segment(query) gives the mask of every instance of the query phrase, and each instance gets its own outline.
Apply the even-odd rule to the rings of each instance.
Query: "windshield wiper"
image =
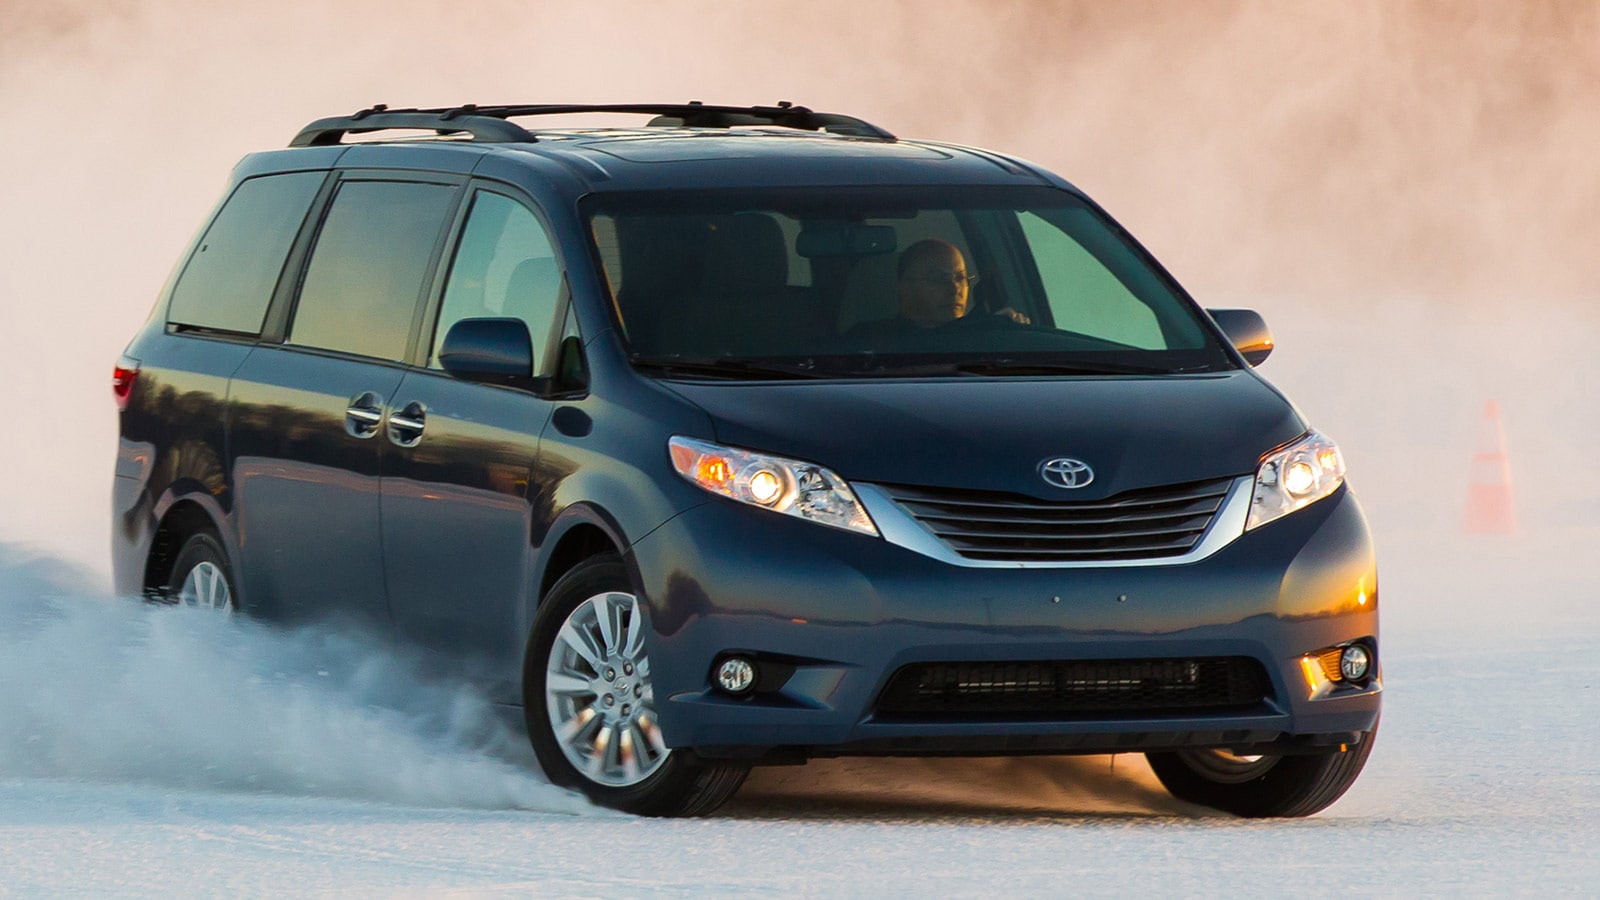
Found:
[[[951,368],[960,372],[976,375],[1159,375],[1174,373],[1171,369],[1112,363],[1089,362],[1073,364],[1008,360],[1003,359],[979,362],[954,364]]]
[[[863,377],[918,378],[964,374],[985,376],[1136,375],[1161,375],[1192,371],[1194,369],[1174,369],[1109,362],[1056,363],[1047,361],[1031,361],[1008,358],[968,361],[933,360],[921,355],[890,355],[867,351],[840,357],[824,357],[817,360],[818,366],[836,374]]]
[[[669,375],[677,374],[711,376],[732,379],[815,379],[829,377],[813,370],[809,363],[789,365],[728,358],[636,358],[630,361],[635,368],[654,371]]]

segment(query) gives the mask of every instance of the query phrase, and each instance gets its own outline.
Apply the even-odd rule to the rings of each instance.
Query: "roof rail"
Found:
[[[695,100],[685,104],[520,105],[482,106],[470,104],[452,108],[418,109],[390,109],[382,103],[348,116],[319,119],[304,127],[290,143],[291,147],[339,145],[345,135],[396,129],[434,130],[441,135],[466,133],[479,142],[535,142],[535,135],[506,119],[514,117],[584,113],[615,113],[652,115],[648,125],[723,128],[742,125],[769,125],[894,141],[896,135],[860,119],[845,115],[819,112],[781,100],[776,106],[739,107],[707,105]]]
[[[379,104],[349,116],[331,117],[317,120],[304,127],[290,143],[290,147],[326,146],[340,144],[344,135],[398,129],[433,130],[442,135],[467,133],[476,141],[499,142],[534,141],[534,135],[516,125],[496,117],[462,114],[468,107],[453,109],[403,109],[391,110],[385,105]]]

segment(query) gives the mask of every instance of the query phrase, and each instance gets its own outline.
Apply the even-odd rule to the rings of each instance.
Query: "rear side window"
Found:
[[[378,181],[345,183],[339,187],[321,230],[305,276],[289,337],[289,343],[391,360],[402,360],[406,353],[413,317],[440,233],[453,206],[456,188],[448,185]]]
[[[291,245],[326,174],[317,171],[250,178],[239,185],[205,233],[176,284],[169,307],[170,324],[252,335],[258,334]]]

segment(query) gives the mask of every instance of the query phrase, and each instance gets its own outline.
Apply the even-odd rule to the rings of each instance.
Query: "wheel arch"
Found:
[[[593,524],[583,523],[569,529],[553,549],[541,576],[538,593],[540,603],[553,584],[563,575],[587,559],[610,552],[620,553],[620,549],[605,530]]]
[[[171,498],[157,514],[157,524],[145,566],[142,588],[147,595],[160,592],[169,579],[172,568],[185,541],[196,532],[209,531],[216,535],[231,559],[234,555],[234,548],[222,524],[225,518],[207,494],[188,494]]]
[[[566,507],[547,531],[533,571],[531,588],[519,611],[519,627],[525,638],[531,638],[535,617],[551,587],[565,574],[589,559],[612,552],[621,558],[636,591],[640,580],[623,531],[617,521],[602,508],[586,503]],[[524,674],[527,663],[527,646],[525,642],[519,668]]]
[[[583,503],[567,507],[547,532],[536,573],[535,589],[526,610],[528,622],[550,589],[561,576],[589,558],[607,553],[614,553],[623,558],[631,578],[637,586],[639,579],[629,552],[630,545],[619,523],[603,509],[591,504]]]

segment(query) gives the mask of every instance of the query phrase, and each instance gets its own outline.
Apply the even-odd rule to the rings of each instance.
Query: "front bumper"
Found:
[[[1378,721],[1381,678],[1361,686],[1316,684],[1306,655],[1356,639],[1378,648],[1376,568],[1369,532],[1354,497],[1343,487],[1327,499],[1239,538],[1205,559],[1186,565],[1006,569],[954,566],[879,539],[819,526],[720,500],[691,509],[637,542],[630,551],[651,620],[650,657],[661,726],[668,744],[710,756],[1070,753],[1208,746],[1287,751],[1359,740]],[[939,662],[1186,659],[1245,656],[1261,663],[1270,685],[1262,702],[1218,712],[1111,713],[1052,717],[1011,713],[915,716],[878,714],[877,699],[902,665]],[[779,688],[736,699],[711,690],[711,668],[728,651],[776,661],[787,677]]]

